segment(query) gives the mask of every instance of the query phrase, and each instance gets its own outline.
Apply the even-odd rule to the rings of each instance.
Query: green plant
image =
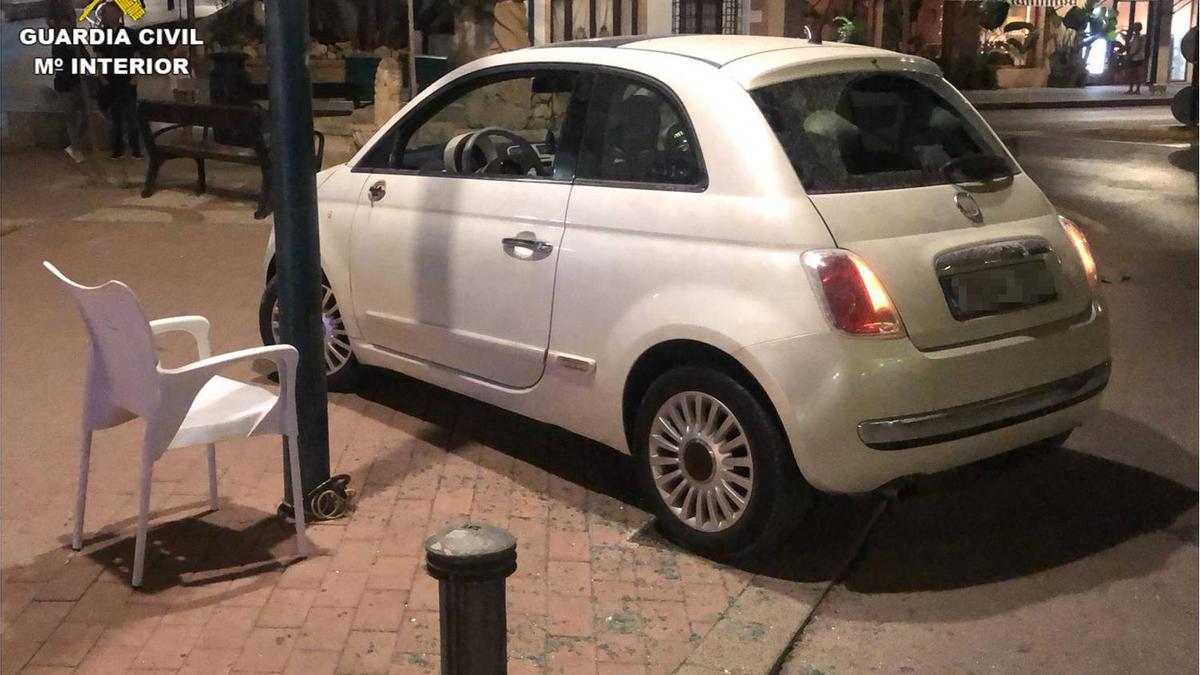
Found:
[[[835,17],[832,21],[836,28],[837,32],[837,36],[836,41],[846,43],[857,43],[861,41],[864,31],[862,23],[849,16],[841,15]]]
[[[1004,23],[1010,11],[1010,3],[1006,0],[985,0],[981,6],[980,23],[981,27],[989,31],[993,31],[999,29]]]
[[[1031,23],[1022,21],[1006,22],[1011,8],[1011,3],[1007,0],[987,0],[981,4],[979,23],[984,32],[981,42],[981,50],[987,63],[996,66],[1024,65],[1026,57],[1036,43],[1037,35],[1036,27]]]
[[[1052,43],[1051,69],[1048,85],[1054,87],[1078,87],[1086,84],[1087,70],[1087,56],[1093,44],[1102,39],[1109,41],[1116,39],[1118,10],[1101,6],[1101,0],[1088,0],[1082,5],[1073,6],[1060,17],[1055,10],[1050,9],[1047,15],[1048,25],[1051,29]]]

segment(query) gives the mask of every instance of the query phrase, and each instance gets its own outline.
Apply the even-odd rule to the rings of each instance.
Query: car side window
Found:
[[[562,180],[572,179],[573,167],[565,166],[560,151],[566,119],[580,79],[578,72],[565,70],[540,71],[486,76],[433,101],[410,122],[402,121],[393,135],[379,139],[380,152],[370,151],[360,165],[427,174],[555,178]]]
[[[642,81],[614,75],[604,75],[600,79],[581,144],[578,178],[608,181],[666,185],[701,185],[704,179],[691,127],[675,100],[665,95],[658,87]]]

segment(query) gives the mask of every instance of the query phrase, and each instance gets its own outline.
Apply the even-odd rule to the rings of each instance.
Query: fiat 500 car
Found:
[[[818,492],[862,493],[911,474],[940,471],[1035,443],[1059,443],[1094,410],[1109,377],[1109,328],[1092,255],[1080,228],[1060,216],[972,107],[926,59],[857,46],[740,35],[605,39],[526,49],[473,61],[419,93],[348,162],[318,174],[328,381],[333,388],[349,388],[362,366],[390,369],[588,437],[636,457],[636,475],[662,528],[681,544],[725,558],[770,547],[792,530]],[[273,240],[268,248],[260,325],[265,342],[279,339]]]

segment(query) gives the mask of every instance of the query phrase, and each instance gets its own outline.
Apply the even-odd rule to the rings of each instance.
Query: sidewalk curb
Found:
[[[1138,98],[1130,97],[1126,99],[1070,100],[1022,101],[972,101],[968,95],[968,99],[978,111],[1045,109],[1085,109],[1138,107],[1159,106],[1168,107],[1172,104],[1170,98]]]
[[[778,672],[802,633],[833,586],[840,581],[849,567],[859,556],[869,536],[892,500],[882,498],[864,525],[849,553],[828,581],[804,584],[755,575],[718,621],[712,627],[680,667],[674,671],[676,675],[723,675],[731,673],[742,675],[766,675]],[[743,645],[738,655],[738,666],[729,666],[734,645]],[[753,650],[744,649],[748,643],[753,643]]]

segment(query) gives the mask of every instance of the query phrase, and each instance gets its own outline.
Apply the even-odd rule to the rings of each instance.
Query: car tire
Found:
[[[326,349],[326,381],[328,390],[342,392],[353,391],[361,372],[361,368],[350,347],[348,339],[343,336],[335,344],[327,340]],[[259,325],[261,339],[265,345],[277,344],[275,325],[275,313],[278,297],[276,280],[273,276],[265,286],[260,303],[259,312]],[[336,300],[327,282],[323,281],[322,285],[325,292],[325,302],[322,308],[326,323],[344,331],[344,327]]]
[[[642,398],[634,429],[633,448],[643,489],[660,530],[679,545],[716,560],[729,560],[772,552],[793,532],[814,500],[815,491],[801,475],[786,438],[773,415],[748,388],[730,375],[712,368],[688,365],[672,369],[655,380]],[[686,415],[687,407],[694,406],[691,416]]]

